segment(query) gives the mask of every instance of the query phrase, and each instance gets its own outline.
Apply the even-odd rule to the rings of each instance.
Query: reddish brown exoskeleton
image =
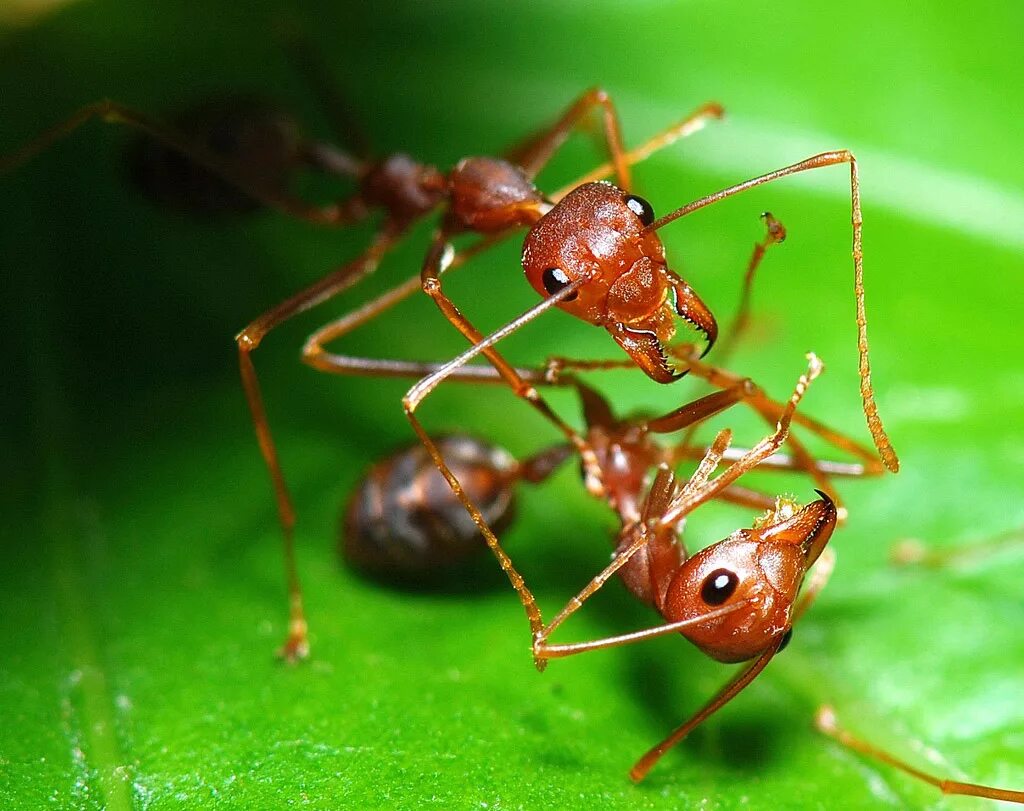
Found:
[[[269,427],[251,354],[274,327],[351,287],[375,269],[384,255],[423,217],[442,209],[445,233],[460,230],[487,235],[484,241],[462,253],[452,264],[458,264],[554,205],[576,184],[545,198],[531,180],[576,125],[595,107],[602,109],[605,136],[615,165],[599,167],[588,178],[615,173],[621,185],[628,184],[628,165],[696,130],[723,113],[718,105],[709,103],[631,152],[623,152],[615,108],[605,92],[595,89],[583,95],[554,125],[515,149],[509,158],[467,158],[447,173],[400,153],[375,159],[360,149],[354,154],[302,136],[294,122],[265,103],[231,97],[198,105],[175,116],[178,130],[109,100],[89,105],[0,160],[0,174],[14,168],[93,118],[138,128],[148,139],[135,148],[134,174],[148,195],[196,214],[213,209],[220,213],[247,208],[246,199],[307,222],[331,227],[342,226],[379,213],[382,224],[367,251],[254,320],[237,335],[240,370],[262,453],[273,482],[284,539],[290,603],[290,630],[281,654],[290,659],[305,657],[309,647],[293,548],[294,510]],[[318,330],[303,348],[303,359],[316,369],[340,374],[420,377],[443,367],[435,363],[345,356],[327,352],[323,346],[362,325],[421,288],[415,277]],[[336,204],[318,207],[289,193],[290,178],[298,168],[310,168],[355,182],[357,191]],[[467,367],[446,372],[446,378],[493,382],[500,378],[492,367]],[[542,371],[512,370],[517,379],[545,384]],[[519,214],[509,215],[511,199],[518,200]],[[572,429],[545,410],[569,434]],[[703,326],[714,335],[713,318]],[[708,312],[702,304],[693,304],[694,311]]]
[[[411,279],[317,331],[304,346],[303,360],[319,370],[342,374],[425,377],[405,397],[406,412],[440,469],[452,475],[413,412],[440,380],[503,381],[554,425],[581,453],[586,465],[594,462],[586,443],[539,395],[536,386],[557,381],[551,376],[511,367],[492,347],[497,341],[555,304],[606,331],[652,379],[667,383],[685,374],[688,365],[676,366],[667,358],[679,351],[668,342],[680,317],[706,336],[708,349],[718,334],[715,318],[687,283],[670,270],[656,229],[667,222],[750,187],[805,170],[841,163],[850,163],[862,392],[869,426],[886,466],[895,471],[898,462],[879,422],[870,387],[860,252],[860,212],[855,160],[848,152],[826,153],[711,195],[656,221],[650,204],[629,191],[629,166],[723,114],[720,105],[708,104],[637,148],[624,151],[616,111],[607,92],[597,89],[586,93],[554,123],[501,158],[468,157],[446,173],[400,154],[377,159],[295,137],[282,139],[278,164],[291,167],[296,156],[306,165],[356,182],[356,192],[335,205],[314,206],[287,193],[287,173],[266,177],[243,162],[217,154],[218,140],[191,138],[120,105],[105,101],[86,107],[0,162],[0,172],[20,163],[93,117],[128,124],[264,205],[312,223],[338,227],[379,211],[382,224],[366,252],[257,318],[237,335],[240,369],[262,454],[273,481],[284,538],[290,597],[290,630],[281,654],[300,659],[309,649],[293,547],[295,515],[264,409],[251,354],[272,328],[345,290],[374,270],[384,256],[418,220],[440,209],[442,222],[427,254],[420,280]],[[441,274],[515,229],[530,227],[523,253],[527,278],[548,299],[485,340],[442,291]],[[444,314],[475,346],[467,353],[446,364],[341,356],[327,351],[326,344],[355,329],[421,287],[434,299]],[[534,184],[534,178],[585,115],[599,108],[611,161],[562,190],[545,196]],[[455,257],[448,240],[465,231],[484,235],[482,240]],[[465,365],[476,354],[486,355],[491,367]],[[617,186],[595,180],[610,174],[615,176]],[[493,532],[481,529],[494,549]]]
[[[797,405],[822,366],[812,354],[807,373],[801,377],[789,402],[780,408],[775,431],[749,450],[729,454],[731,431],[720,432],[686,483],[678,481],[672,471],[680,459],[693,457],[693,448],[685,443],[667,448],[652,441],[652,435],[684,430],[731,405],[726,390],[708,395],[654,420],[623,420],[616,418],[606,400],[593,389],[578,383],[587,424],[587,440],[595,452],[598,481],[590,490],[606,499],[621,523],[611,564],[590,581],[534,638],[533,653],[541,669],[549,659],[628,644],[661,635],[680,633],[708,656],[724,663],[747,663],[719,692],[632,767],[631,778],[641,781],[664,753],[749,685],[788,643],[794,626],[826,584],[836,559],[827,545],[841,517],[832,497],[819,489],[820,499],[802,507],[789,498],[772,499],[738,484],[741,477],[757,468],[803,470],[793,459],[778,454],[797,415]],[[552,644],[549,637],[616,573],[632,594],[659,612],[666,622],[654,628],[586,642]],[[722,499],[766,510],[751,526],[688,556],[681,537],[687,516],[710,499]],[[822,707],[817,716],[818,728],[844,745],[897,768],[946,792],[1024,803],[1024,792],[937,778],[838,727],[832,708]],[[881,470],[821,461],[815,463],[832,474],[860,475]],[[729,463],[717,477],[712,475],[727,458]]]
[[[485,338],[442,291],[441,275],[453,255],[448,239],[464,226],[445,220],[435,237],[422,272],[423,287],[450,321],[474,346],[414,385],[402,400],[408,418],[437,465],[471,515],[519,593],[535,638],[543,626],[536,604],[479,511],[469,499],[415,414],[421,403],[444,380],[458,375],[477,355],[484,355],[515,393],[541,413],[575,446],[592,478],[598,464],[592,446],[551,410],[532,381],[520,374],[494,348],[499,341],[555,306],[608,331],[629,357],[655,381],[669,383],[686,373],[703,354],[671,344],[677,315],[698,327],[712,344],[718,331],[713,316],[685,282],[670,270],[657,230],[674,220],[753,187],[808,170],[844,163],[850,166],[853,249],[862,401],[868,424],[883,466],[896,472],[899,462],[879,419],[871,386],[864,302],[859,185],[856,159],[844,150],[822,154],[701,198],[657,219],[650,204],[623,188],[621,169],[619,186],[597,182],[582,183],[552,205],[527,186],[512,184],[504,191],[499,212],[488,211],[488,227],[531,223],[523,248],[523,265],[529,281],[546,299]],[[590,369],[621,365],[613,362],[576,364]],[[818,476],[812,462],[802,453],[805,470]],[[683,355],[684,364],[676,366],[670,358]],[[608,138],[614,156],[618,138]]]
[[[835,561],[827,543],[842,517],[832,498],[819,490],[820,499],[803,506],[788,498],[775,499],[740,484],[741,478],[755,469],[806,472],[796,459],[779,453],[794,423],[801,421],[796,406],[821,367],[813,355],[807,374],[802,376],[788,404],[780,404],[759,395],[779,416],[774,432],[749,450],[730,450],[731,433],[723,430],[709,448],[660,444],[655,437],[688,429],[740,401],[741,385],[712,393],[654,419],[620,419],[595,389],[567,376],[580,393],[586,425],[584,435],[596,461],[587,481],[589,492],[607,501],[622,526],[614,541],[613,561],[534,637],[533,652],[541,670],[550,660],[679,632],[709,657],[725,663],[748,663],[713,698],[633,767],[632,778],[640,781],[667,750],[742,691],[788,643],[792,629],[826,583]],[[459,557],[484,549],[478,528],[468,520],[420,444],[398,452],[373,467],[347,507],[345,550],[349,561],[388,580],[429,577]],[[436,440],[468,494],[494,527],[508,525],[517,481],[541,482],[564,462],[573,449],[568,445],[554,446],[518,463],[503,449],[464,435]],[[632,594],[659,612],[666,622],[650,629],[587,642],[554,644],[549,637],[615,574]],[[713,498],[765,511],[752,525],[690,556],[681,537],[687,516]],[[829,707],[822,707],[817,726],[839,742],[950,792],[1022,802],[1021,792],[935,778],[839,728]],[[830,476],[879,474],[882,469],[866,448],[860,451],[866,462],[848,463],[814,460],[818,468]],[[684,484],[671,471],[684,460],[697,458],[701,463]],[[711,478],[721,464],[728,463],[720,475]]]
[[[339,550],[343,559],[354,568],[389,582],[418,582],[444,575],[487,549],[483,537],[435,466],[423,444],[416,442],[385,457],[370,468],[351,495],[343,512]],[[516,509],[516,487],[520,482],[537,483],[547,479],[573,452],[568,445],[554,446],[524,460],[517,460],[503,447],[466,434],[451,434],[435,441],[491,527],[500,532],[512,523]]]

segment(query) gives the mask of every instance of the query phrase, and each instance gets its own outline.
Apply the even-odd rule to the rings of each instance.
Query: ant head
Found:
[[[525,240],[522,261],[529,282],[542,295],[552,295],[578,279],[586,282],[575,295],[557,306],[590,323],[606,327],[613,337],[650,377],[664,383],[682,376],[669,362],[662,345],[675,334],[674,315],[682,317],[706,337],[709,349],[717,336],[717,325],[710,311],[687,284],[667,267],[663,245],[657,234],[646,227],[654,223],[654,213],[649,203],[606,182],[583,184],[569,193],[534,225]]]
[[[726,539],[708,547],[687,560],[673,578],[666,594],[664,615],[671,621],[694,619],[732,604],[736,610],[711,620],[688,627],[681,632],[706,654],[721,662],[741,662],[758,656],[791,627],[793,606],[805,574],[821,553],[835,528],[837,514],[835,504],[819,490],[822,498],[800,509],[791,501],[780,499],[775,508],[749,529],[741,529]]]

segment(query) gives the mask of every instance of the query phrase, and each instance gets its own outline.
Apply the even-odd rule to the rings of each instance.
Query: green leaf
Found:
[[[898,570],[885,562],[891,544],[909,535],[935,546],[975,543],[1024,522],[1024,377],[1019,320],[1024,219],[1019,8],[865,2],[828,13],[818,4],[602,3],[297,5],[83,2],[2,37],[3,153],[82,104],[107,96],[157,115],[225,91],[252,90],[285,101],[312,133],[330,131],[311,91],[290,71],[272,32],[286,16],[313,37],[381,153],[400,149],[445,167],[466,154],[495,153],[549,120],[588,85],[611,90],[633,144],[710,98],[726,103],[731,117],[637,167],[637,186],[660,213],[723,186],[828,149],[851,147],[862,161],[868,307],[879,408],[904,462],[899,476],[845,484],[851,521],[835,538],[838,571],[785,652],[750,688],[667,757],[640,787],[625,777],[634,760],[709,697],[731,672],[674,638],[554,662],[542,676],[533,671],[521,606],[489,560],[455,586],[409,591],[363,580],[338,565],[334,549],[340,505],[369,463],[412,438],[398,403],[408,383],[323,377],[295,362],[303,338],[317,326],[417,270],[428,231],[421,229],[360,289],[274,333],[254,356],[300,518],[297,541],[314,647],[311,662],[288,668],[271,656],[284,634],[285,606],[275,512],[238,383],[233,333],[255,315],[356,253],[370,240],[369,226],[335,234],[266,213],[241,222],[199,223],[154,210],[123,182],[121,129],[92,123],[1,181],[4,315],[2,417],[4,566],[0,568],[0,803],[5,807],[624,808],[971,807],[840,747],[811,729],[815,707],[828,701],[852,730],[942,775],[1024,789],[1024,645],[1020,547],[947,571]],[[806,400],[806,412],[864,440],[857,387],[846,172],[838,167],[760,188],[673,225],[664,232],[671,260],[727,324],[762,209],[775,212],[791,236],[768,256],[755,296],[754,330],[732,366],[785,397],[813,348],[829,366]],[[521,516],[504,540],[549,614],[607,562],[611,518],[569,471],[522,494]],[[554,440],[553,432],[504,390],[447,386],[422,411],[431,430],[467,429],[525,454]],[[452,296],[486,330],[537,300],[521,279],[513,243],[451,278]],[[464,344],[419,298],[351,338],[345,349],[396,357],[451,358]],[[509,355],[525,364],[553,353],[605,357],[614,349],[602,333],[555,314],[508,340]],[[645,627],[656,619],[613,583],[565,631],[579,640]],[[626,374],[594,378],[621,411],[670,409],[700,389],[687,381],[663,388]],[[742,510],[701,510],[686,531],[698,547],[751,520]],[[599,149],[583,136],[541,178],[552,189],[600,159]],[[720,418],[748,443],[764,431],[748,414]],[[762,478],[760,484],[810,497],[806,480]],[[557,409],[577,420],[572,399],[553,394]]]

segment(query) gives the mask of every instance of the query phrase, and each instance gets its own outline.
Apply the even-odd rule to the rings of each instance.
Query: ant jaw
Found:
[[[659,338],[653,331],[633,329],[622,324],[613,322],[607,325],[608,331],[619,345],[651,379],[659,383],[671,383],[682,377],[687,372],[678,370],[670,362]]]
[[[688,367],[681,369],[677,367],[670,361],[664,345],[657,332],[652,329],[638,329],[619,322],[604,324],[616,342],[653,381],[660,383],[671,383],[685,376],[689,371]],[[717,336],[717,325],[709,310],[704,309],[705,317],[697,313],[695,319],[680,311],[677,298],[677,310],[685,320],[704,336],[706,344],[700,356],[706,355],[713,345]],[[694,294],[693,300],[703,306]]]
[[[718,328],[716,320],[710,310],[688,284],[671,271],[665,271],[675,296],[675,310],[677,314],[703,335],[706,340],[706,346],[700,356],[702,359],[711,349],[718,338]]]

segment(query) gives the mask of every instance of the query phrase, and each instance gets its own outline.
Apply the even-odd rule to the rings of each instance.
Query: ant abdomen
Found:
[[[339,550],[348,563],[365,572],[390,578],[427,576],[452,567],[487,549],[482,535],[421,443],[398,451],[372,466],[347,504],[344,514]],[[457,434],[437,439],[437,446],[452,471],[490,526],[500,533],[514,517],[515,483],[519,477],[519,465],[507,450],[463,434]]]
[[[250,95],[230,95],[207,100],[181,111],[169,121],[175,131],[223,162],[225,166],[256,187],[279,193],[287,190],[292,173],[302,160],[302,144],[297,123],[269,101]],[[200,166],[181,152],[145,134],[140,134],[129,146],[126,156],[127,172],[132,183],[154,202],[167,208],[200,217],[244,214],[260,209],[261,203],[235,185]]]

